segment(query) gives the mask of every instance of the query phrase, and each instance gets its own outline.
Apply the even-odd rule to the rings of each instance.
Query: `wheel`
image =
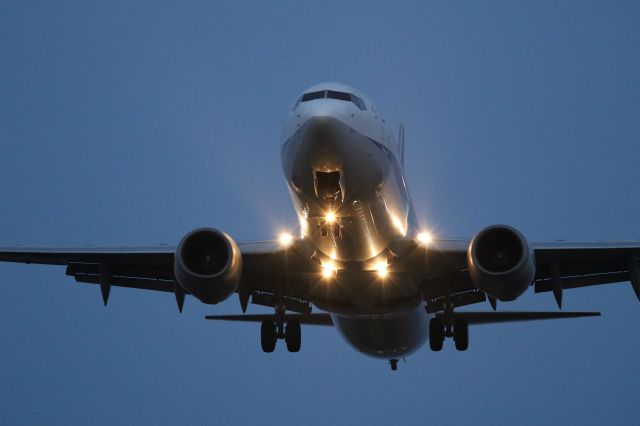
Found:
[[[440,318],[431,318],[429,325],[429,341],[431,350],[435,351],[439,351],[443,348],[444,338],[444,324]]]
[[[267,353],[272,353],[275,349],[277,337],[276,331],[276,327],[274,321],[270,320],[263,320],[261,327],[261,346],[263,351]]]
[[[464,319],[457,319],[454,324],[454,336],[455,346],[458,351],[467,351],[469,342],[468,325],[468,321]]]
[[[288,351],[291,352],[299,352],[301,345],[301,326],[299,320],[289,320],[286,327],[285,334],[285,339]]]

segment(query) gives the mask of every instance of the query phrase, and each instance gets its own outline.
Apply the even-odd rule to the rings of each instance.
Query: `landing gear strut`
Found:
[[[446,337],[453,338],[457,351],[467,351],[469,342],[468,323],[467,319],[458,319],[454,321],[450,320],[443,320],[441,317],[431,318],[429,325],[429,341],[431,350],[436,351],[440,351],[443,347],[444,340]]]

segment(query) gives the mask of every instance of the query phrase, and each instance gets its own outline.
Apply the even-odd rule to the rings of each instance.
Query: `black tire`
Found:
[[[468,321],[464,319],[457,319],[454,324],[454,336],[455,346],[458,351],[466,351],[468,348],[469,342],[468,325]]]
[[[287,323],[285,333],[285,339],[288,351],[291,352],[299,352],[301,345],[301,325],[299,320],[288,320]]]
[[[429,325],[429,339],[430,347],[432,351],[438,351],[442,350],[444,341],[444,324],[440,318],[431,318]]]
[[[261,346],[264,353],[272,353],[275,349],[277,339],[276,328],[274,321],[270,320],[263,320],[261,327]]]

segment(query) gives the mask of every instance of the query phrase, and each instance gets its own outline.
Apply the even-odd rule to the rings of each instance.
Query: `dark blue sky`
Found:
[[[290,103],[303,88],[319,81],[336,80],[357,86],[371,97],[392,123],[407,123],[407,178],[420,219],[443,236],[469,237],[485,225],[502,222],[517,226],[530,240],[631,240],[640,238],[638,187],[640,147],[640,8],[637,2],[387,2],[254,2],[75,2],[2,2],[0,8],[0,245],[122,245],[176,243],[189,229],[204,225],[220,227],[239,240],[266,238],[295,223],[279,160],[279,131]],[[1,264],[0,269],[0,424],[141,424],[363,424],[633,424],[637,419],[637,393],[640,383],[640,307],[628,283],[565,293],[566,310],[602,310],[603,318],[471,328],[470,351],[458,354],[449,343],[440,354],[422,350],[392,374],[383,362],[363,357],[348,347],[332,328],[304,328],[301,353],[261,353],[258,327],[251,324],[216,324],[203,320],[204,314],[240,312],[236,297],[214,308],[189,299],[181,316],[171,295],[114,288],[108,309],[103,308],[98,287],[76,284],[64,275],[64,268]],[[529,293],[501,309],[555,309],[553,297]]]

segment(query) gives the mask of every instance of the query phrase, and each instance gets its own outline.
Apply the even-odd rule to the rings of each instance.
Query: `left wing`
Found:
[[[554,285],[560,285],[560,289],[567,289],[623,282],[630,282],[636,295],[640,300],[640,290],[637,260],[640,256],[640,243],[634,242],[610,243],[599,242],[586,244],[582,243],[543,243],[534,245],[537,271],[535,281],[535,293],[554,291]]]
[[[562,290],[630,281],[637,297],[640,299],[640,276],[637,262],[640,257],[640,242],[629,242],[607,243],[602,242],[584,243],[552,242],[532,244],[535,259],[536,273],[533,284],[536,293],[553,291],[558,305],[562,305]],[[432,248],[427,254],[425,260],[428,273],[421,282],[422,292],[431,312],[443,311],[446,298],[455,306],[462,306],[485,301],[486,295],[476,287],[469,277],[466,258],[469,241],[463,240],[440,240],[434,242]]]

